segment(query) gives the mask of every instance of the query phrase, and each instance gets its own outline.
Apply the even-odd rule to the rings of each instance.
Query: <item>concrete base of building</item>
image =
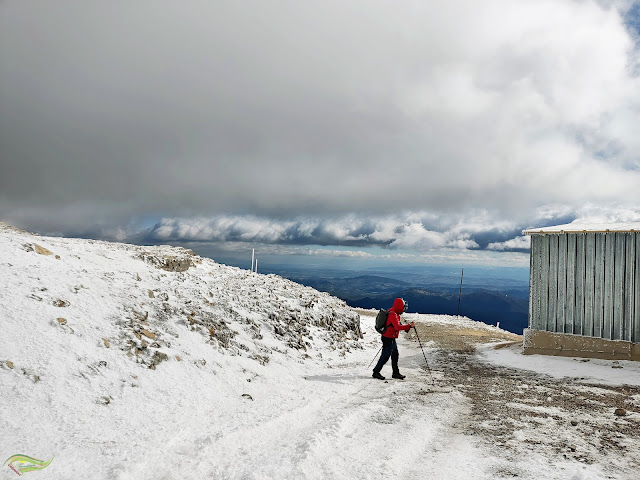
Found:
[[[529,329],[525,329],[523,335],[523,354],[536,354],[571,357],[595,358],[613,360],[627,360],[640,361],[640,343],[634,343],[626,341],[613,340],[570,334],[541,331]]]

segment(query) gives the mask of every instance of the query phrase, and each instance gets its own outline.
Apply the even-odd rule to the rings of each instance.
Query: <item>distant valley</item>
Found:
[[[407,267],[399,269],[380,269],[358,272],[336,269],[293,267],[284,265],[273,268],[272,272],[299,283],[331,294],[346,301],[350,306],[364,308],[389,308],[396,297],[402,297],[409,302],[409,312],[456,315],[459,307],[460,315],[489,324],[500,324],[501,328],[519,334],[528,326],[528,278],[526,269],[465,269],[459,305],[460,281],[461,271],[447,267]]]

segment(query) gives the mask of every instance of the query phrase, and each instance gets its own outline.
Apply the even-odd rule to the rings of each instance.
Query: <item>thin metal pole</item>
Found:
[[[382,345],[376,354],[373,359],[370,363],[368,367],[369,368],[373,362],[378,356],[378,355],[382,349]]]
[[[457,312],[457,316],[460,316],[460,310],[461,296],[461,292],[463,280],[464,269],[462,269],[460,285],[459,294],[458,308]]]
[[[430,369],[428,363],[427,359],[418,334],[416,327],[415,326],[413,327],[416,334],[416,338],[417,338],[424,357],[427,368],[428,371],[431,378],[432,384],[434,384],[434,380]]]

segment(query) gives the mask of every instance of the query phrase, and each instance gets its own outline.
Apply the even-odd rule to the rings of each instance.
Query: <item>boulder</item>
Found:
[[[45,256],[53,255],[53,252],[39,245],[34,243],[33,246],[36,252],[37,253],[41,255],[47,255]]]
[[[4,360],[6,361],[0,361],[0,367],[5,367],[9,369],[14,369],[14,363],[8,360]]]
[[[140,258],[146,262],[162,270],[173,272],[184,272],[194,265],[192,258],[193,253],[189,250],[184,250],[181,255],[158,255],[147,252],[141,254]]]
[[[154,340],[156,339],[156,335],[152,332],[146,329],[143,329],[139,332],[143,335],[150,339]]]

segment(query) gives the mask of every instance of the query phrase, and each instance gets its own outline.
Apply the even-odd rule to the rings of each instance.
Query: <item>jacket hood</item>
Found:
[[[404,302],[402,298],[396,298],[392,307],[390,310],[393,311],[398,314],[402,314],[404,311]]]

